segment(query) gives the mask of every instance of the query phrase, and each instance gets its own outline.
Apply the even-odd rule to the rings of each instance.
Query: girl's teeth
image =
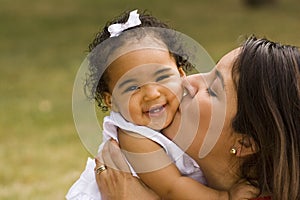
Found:
[[[149,113],[154,113],[161,112],[159,111],[163,108],[159,107],[161,108],[157,108],[149,111],[151,112]]]
[[[160,109],[156,109],[152,111],[154,113],[159,112]]]

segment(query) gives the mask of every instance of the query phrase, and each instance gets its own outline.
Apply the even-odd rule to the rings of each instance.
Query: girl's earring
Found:
[[[237,154],[237,149],[234,147],[233,146],[230,150],[230,154],[235,155]]]

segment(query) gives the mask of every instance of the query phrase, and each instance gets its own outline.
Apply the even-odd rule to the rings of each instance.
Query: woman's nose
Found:
[[[200,73],[193,75],[184,79],[183,78],[182,84],[183,82],[183,86],[190,96],[194,97],[198,91],[206,87],[207,87],[207,78],[208,74],[207,74]]]
[[[201,87],[205,88],[210,84],[212,77],[211,78],[211,73],[201,73],[200,76],[201,77],[199,81],[201,83],[198,83],[202,86]]]
[[[143,99],[146,101],[154,100],[155,99],[159,97],[160,97],[161,94],[159,89],[159,85],[155,84],[146,84],[141,87],[143,92]]]

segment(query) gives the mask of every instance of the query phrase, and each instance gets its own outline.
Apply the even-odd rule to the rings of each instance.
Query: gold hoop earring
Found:
[[[233,147],[233,148],[230,149],[230,154],[235,155],[237,154],[237,149]]]

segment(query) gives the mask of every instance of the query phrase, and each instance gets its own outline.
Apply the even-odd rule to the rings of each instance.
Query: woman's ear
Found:
[[[253,154],[257,152],[258,150],[257,144],[255,142],[253,138],[247,135],[243,134],[241,134],[241,136],[236,139],[236,142],[235,147],[237,151],[236,154],[237,157],[245,157]]]

